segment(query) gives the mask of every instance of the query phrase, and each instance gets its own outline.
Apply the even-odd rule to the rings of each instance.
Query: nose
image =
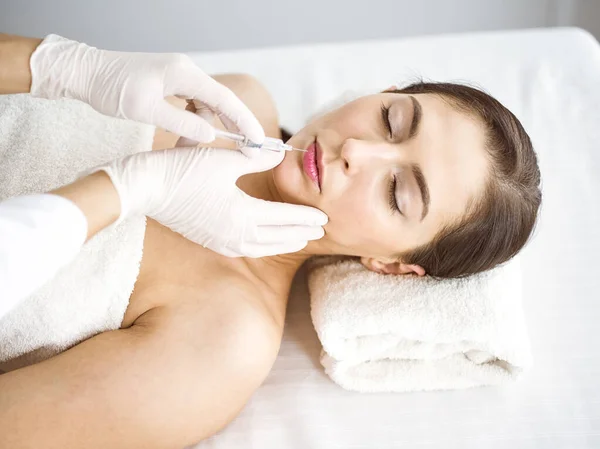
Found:
[[[365,169],[369,169],[383,167],[388,167],[393,163],[397,163],[400,156],[399,150],[396,146],[386,142],[376,142],[349,138],[343,144],[341,150],[341,157],[345,164],[345,171],[350,175]]]

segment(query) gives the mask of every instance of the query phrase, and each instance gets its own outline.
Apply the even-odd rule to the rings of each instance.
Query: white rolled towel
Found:
[[[311,264],[308,279],[313,323],[323,347],[321,362],[330,378],[345,389],[363,392],[398,392],[463,388],[499,384],[515,379],[531,365],[531,352],[522,309],[521,270],[517,258],[493,270],[463,279],[437,280],[428,277],[383,275],[368,271],[356,260],[335,260],[329,259]]]

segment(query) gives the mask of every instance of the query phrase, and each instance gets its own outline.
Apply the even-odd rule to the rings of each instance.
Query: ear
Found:
[[[382,274],[415,274],[419,276],[425,276],[425,271],[421,266],[413,264],[406,264],[396,261],[365,257],[361,257],[361,262],[367,269]]]
[[[394,85],[393,85],[391,86],[390,86],[382,92],[385,92],[383,93],[388,92],[393,92],[399,89],[398,88],[398,87]]]

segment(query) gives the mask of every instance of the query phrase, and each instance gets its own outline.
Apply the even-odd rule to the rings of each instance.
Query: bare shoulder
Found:
[[[283,323],[276,316],[263,297],[263,292],[254,284],[240,275],[223,273],[200,288],[189,289],[181,288],[176,299],[163,301],[161,306],[143,314],[135,321],[134,325],[145,328],[169,337],[168,341],[176,341],[180,344],[189,345],[204,353],[210,345],[214,351],[222,351],[221,355],[231,362],[232,366],[247,362],[265,374],[269,371],[279,349],[283,331]]]
[[[5,441],[0,447],[67,447],[75,441],[86,441],[87,448],[126,447],[164,448],[188,446],[210,436],[228,424],[240,411],[266,377],[278,352],[281,330],[259,301],[255,301],[252,286],[238,277],[225,275],[199,298],[184,289],[178,291],[184,299],[170,302],[166,301],[144,313],[128,328],[102,333],[46,361],[0,376],[0,433]]]

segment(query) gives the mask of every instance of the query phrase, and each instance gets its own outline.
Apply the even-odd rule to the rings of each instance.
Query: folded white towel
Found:
[[[0,370],[7,371],[48,358],[100,332],[119,328],[138,274],[145,231],[145,218],[135,217],[114,228],[104,230],[87,243],[74,261],[59,271],[56,277],[0,319]],[[151,149],[154,133],[154,127],[102,116],[85,104],[71,100],[51,101],[33,98],[28,95],[0,96],[0,200],[18,195],[44,192],[73,181],[82,171],[121,156]]]
[[[521,270],[517,259],[491,271],[463,279],[435,280],[428,277],[381,275],[367,270],[356,260],[329,260],[313,262],[309,269],[309,285],[312,319],[323,348],[321,360],[327,374],[344,389],[366,392],[432,390],[461,388],[498,384],[518,377],[531,363],[530,345],[526,331],[521,301]]]

